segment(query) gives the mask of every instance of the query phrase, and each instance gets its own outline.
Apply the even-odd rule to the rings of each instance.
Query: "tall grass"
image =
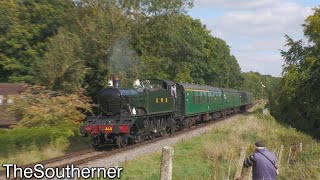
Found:
[[[304,179],[309,178],[316,179],[320,179],[319,171],[320,155],[320,148],[311,152],[307,149],[297,157],[300,159],[286,168],[286,160],[290,145],[302,142],[304,144],[311,144],[314,142],[312,138],[292,128],[288,128],[278,124],[274,118],[261,113],[262,107],[260,106],[254,111],[235,121],[230,121],[219,124],[213,130],[202,135],[179,143],[174,146],[173,175],[173,179],[226,179],[228,175],[229,164],[231,165],[230,178],[234,177],[241,147],[248,147],[247,152],[248,156],[254,149],[254,142],[261,140],[265,141],[269,150],[276,151],[283,144],[285,148],[282,156],[281,167],[281,172],[278,179]],[[160,161],[161,154],[158,152],[154,154],[124,163],[123,179],[159,179],[160,173]],[[300,173],[304,168],[309,169],[304,173]]]

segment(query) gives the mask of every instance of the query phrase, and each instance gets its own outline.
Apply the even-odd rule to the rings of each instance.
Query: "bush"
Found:
[[[9,113],[17,115],[22,118],[21,119],[18,124],[15,128],[20,127],[36,127],[43,126],[48,127],[55,126],[63,124],[77,124],[85,118],[85,112],[91,111],[90,99],[83,95],[82,91],[76,94],[67,95],[59,95],[54,92],[45,90],[43,87],[35,86],[30,88],[27,92],[23,94],[23,98],[16,98],[15,105],[9,108]]]
[[[44,147],[54,144],[58,147],[59,145],[64,146],[70,144],[70,139],[74,139],[74,137],[78,137],[78,128],[81,121],[86,117],[85,113],[91,111],[90,99],[88,97],[84,96],[82,91],[76,94],[67,95],[60,95],[54,92],[45,90],[43,87],[37,86],[32,86],[23,94],[22,98],[16,98],[14,106],[8,108],[9,113],[17,115],[22,119],[14,126],[9,130],[5,130],[1,131],[0,138],[1,149],[0,150],[0,156],[5,157],[14,155],[24,151],[31,151],[35,146],[38,152]]]
[[[3,157],[16,153],[20,151],[24,151],[32,146],[35,146],[39,148],[49,144],[56,143],[60,140],[66,140],[71,137],[76,135],[78,128],[75,126],[60,125],[62,126],[48,127],[20,127],[12,129],[7,131],[1,132],[0,137],[0,142],[1,146],[0,151],[0,156]]]

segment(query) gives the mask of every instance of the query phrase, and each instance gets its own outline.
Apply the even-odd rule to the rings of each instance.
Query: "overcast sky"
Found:
[[[211,31],[213,36],[221,38],[227,42],[231,49],[232,54],[235,55],[243,72],[256,71],[262,74],[269,74],[273,76],[280,76],[282,69],[283,60],[278,49],[284,49],[285,39],[284,37],[286,33],[291,37],[297,40],[303,38],[303,30],[301,26],[307,16],[312,14],[312,8],[320,4],[320,0],[194,0],[194,7],[190,10],[188,14],[195,18],[200,19]]]

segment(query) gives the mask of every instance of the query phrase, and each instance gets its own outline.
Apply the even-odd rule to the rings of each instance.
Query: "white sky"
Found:
[[[273,76],[280,76],[282,69],[283,60],[280,54],[280,49],[284,49],[285,41],[284,36],[287,34],[295,40],[303,38],[303,30],[302,25],[307,16],[312,14],[312,8],[320,4],[320,0],[194,0],[194,7],[190,10],[188,14],[195,18],[200,19],[212,32],[213,36],[222,38],[230,47],[232,53],[237,59],[243,72],[252,71],[256,71],[262,74],[269,74]]]

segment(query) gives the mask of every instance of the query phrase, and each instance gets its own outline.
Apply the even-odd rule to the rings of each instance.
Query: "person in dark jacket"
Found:
[[[253,166],[252,172],[252,176],[253,180],[273,180],[277,179],[278,169],[275,164],[276,160],[275,154],[271,152],[267,149],[262,141],[259,141],[255,143],[256,149],[254,153],[245,159],[244,163],[244,167],[249,168],[247,167]]]

